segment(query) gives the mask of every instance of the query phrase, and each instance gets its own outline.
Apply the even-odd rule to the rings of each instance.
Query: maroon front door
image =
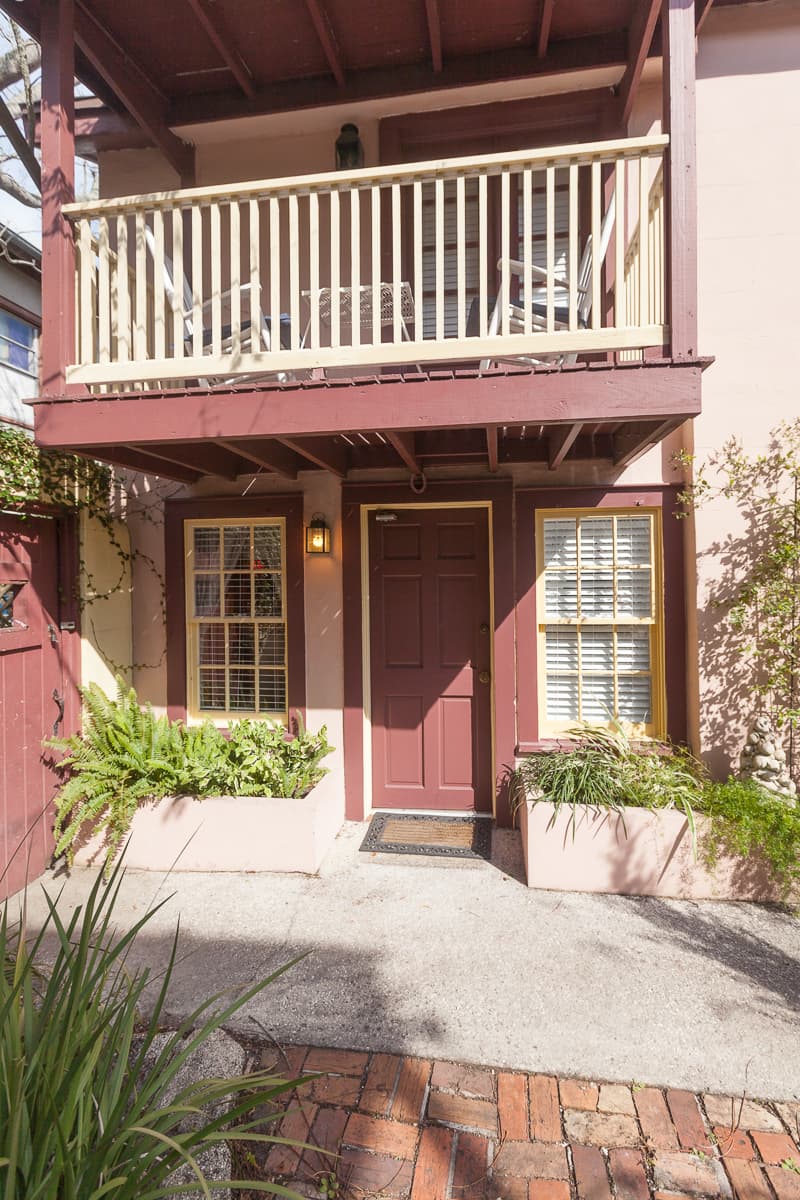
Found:
[[[43,758],[42,739],[51,736],[63,710],[64,685],[61,668],[58,583],[58,536],[56,519],[43,518],[20,519],[0,514],[0,900],[17,891],[44,871],[52,854],[52,814],[49,807],[57,780]]]
[[[399,509],[369,514],[371,704],[373,776],[373,808],[492,811],[491,745],[491,640],[487,509],[483,508]]]

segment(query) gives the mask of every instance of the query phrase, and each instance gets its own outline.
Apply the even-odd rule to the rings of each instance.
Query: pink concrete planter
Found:
[[[327,775],[302,800],[270,797],[175,797],[140,806],[133,819],[125,859],[126,867],[139,870],[211,872],[215,871],[316,873],[343,822],[343,791],[334,775]],[[102,837],[91,838],[75,852],[75,864],[83,866],[101,865],[105,853]]]
[[[555,812],[552,803],[527,801],[518,809],[528,886],[553,890],[657,896],[671,898],[768,901],[781,899],[779,891],[758,859],[721,859],[711,874],[701,860],[695,861],[690,830],[684,816],[676,811],[653,812],[636,808],[625,808],[624,822],[615,814],[593,812],[587,808],[578,817],[573,838],[569,811],[561,811],[551,825]],[[698,842],[702,836],[704,817],[696,817]]]

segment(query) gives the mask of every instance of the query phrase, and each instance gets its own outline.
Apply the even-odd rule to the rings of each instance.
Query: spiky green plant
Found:
[[[287,1080],[264,1071],[232,1078],[199,1080],[176,1092],[175,1078],[189,1057],[245,1004],[291,966],[291,962],[230,1000],[219,995],[201,1003],[159,1049],[158,1034],[177,951],[177,933],[148,1019],[143,1022],[140,1005],[146,988],[153,983],[147,970],[131,971],[126,963],[137,936],[160,906],[151,910],[126,933],[115,939],[113,914],[122,878],[119,865],[106,884],[99,875],[85,903],[64,922],[55,903],[47,896],[48,915],[38,935],[28,944],[22,931],[12,928],[6,906],[0,919],[0,959],[13,961],[13,971],[0,973],[0,1195],[6,1200],[156,1200],[190,1191],[207,1196],[222,1187],[295,1196],[289,1189],[266,1181],[207,1181],[202,1164],[203,1152],[233,1137],[238,1142],[286,1142],[270,1132],[287,1092],[305,1080]],[[41,964],[53,939],[56,951],[46,966]],[[192,1178],[188,1184],[174,1177],[181,1167]]]

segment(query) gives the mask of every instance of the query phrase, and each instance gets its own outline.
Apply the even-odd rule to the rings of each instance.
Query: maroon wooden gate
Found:
[[[389,521],[380,519],[387,514],[370,514],[370,620],[373,753],[373,807],[491,811],[491,654],[488,522],[485,508],[405,510],[397,508]]]
[[[59,594],[60,525],[54,517],[31,517],[24,519],[0,514],[0,899],[14,893],[43,872],[53,853],[50,806],[56,781],[41,744],[62,723],[65,701],[73,712],[75,687],[65,676],[62,653],[63,600]]]

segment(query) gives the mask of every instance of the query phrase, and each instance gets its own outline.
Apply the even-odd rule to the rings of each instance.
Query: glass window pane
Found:
[[[225,574],[225,616],[252,616],[251,584],[251,574],[243,574]]]
[[[547,715],[550,719],[575,721],[579,718],[578,707],[578,680],[576,676],[560,676],[547,673]]]
[[[261,624],[258,631],[258,661],[260,665],[285,665],[285,631],[282,624]]]
[[[578,641],[576,629],[562,626],[547,627],[545,636],[546,648],[546,665],[548,672],[577,671],[578,667]]]
[[[647,568],[635,570],[620,570],[617,574],[617,616],[622,617],[633,617],[646,618],[652,616],[651,586],[651,571]]]
[[[613,573],[609,571],[581,571],[581,617],[613,618],[614,614],[613,605]]]
[[[597,518],[582,518],[580,522],[580,550],[582,566],[592,565],[609,566],[613,564],[614,553],[613,538],[613,519],[609,517]]]
[[[620,676],[618,683],[619,711],[619,717],[624,720],[639,724],[646,724],[652,721],[651,676]]]
[[[581,682],[581,719],[585,720],[605,723],[611,720],[614,715],[614,689],[612,676],[582,675]]]
[[[241,526],[225,527],[224,532],[224,564],[226,570],[250,570],[250,526]]]
[[[193,534],[194,549],[193,564],[194,571],[219,569],[220,564],[220,532],[219,528],[195,527]]]
[[[229,711],[243,711],[252,712],[256,711],[255,696],[255,672],[251,670],[245,670],[238,668],[230,669],[229,684]]]
[[[642,671],[650,671],[650,627],[634,628],[620,628],[617,633],[617,667],[619,672]]]
[[[233,664],[254,665],[255,661],[255,632],[253,624],[237,623],[228,626],[229,648],[229,662]]]
[[[205,669],[201,668],[199,672],[199,709],[204,710],[225,710],[225,669]]]
[[[280,570],[282,565],[281,560],[281,529],[276,526],[255,526],[254,531],[254,570],[265,569]]]
[[[623,565],[649,565],[651,561],[651,532],[652,518],[648,516],[637,517],[617,517],[617,563]]]
[[[199,625],[199,661],[201,665],[208,665],[225,664],[225,626],[221,624],[204,624]]]
[[[194,590],[195,604],[194,613],[195,617],[220,616],[220,584],[218,575],[196,575],[194,581]]]
[[[259,711],[263,712],[282,713],[286,711],[286,697],[285,672],[281,670],[259,670]]]
[[[544,543],[544,567],[555,566],[575,566],[577,562],[576,521],[572,518],[545,518],[543,523]]]
[[[568,618],[577,616],[577,576],[575,572],[567,571],[553,571],[547,573],[545,577],[545,602],[546,616]]]
[[[611,628],[597,627],[584,627],[581,632],[581,665],[583,670],[590,671],[612,671],[614,662],[613,651],[613,632]]]
[[[262,617],[278,617],[282,616],[281,577],[277,574],[258,574],[254,577],[255,587],[255,615]]]

